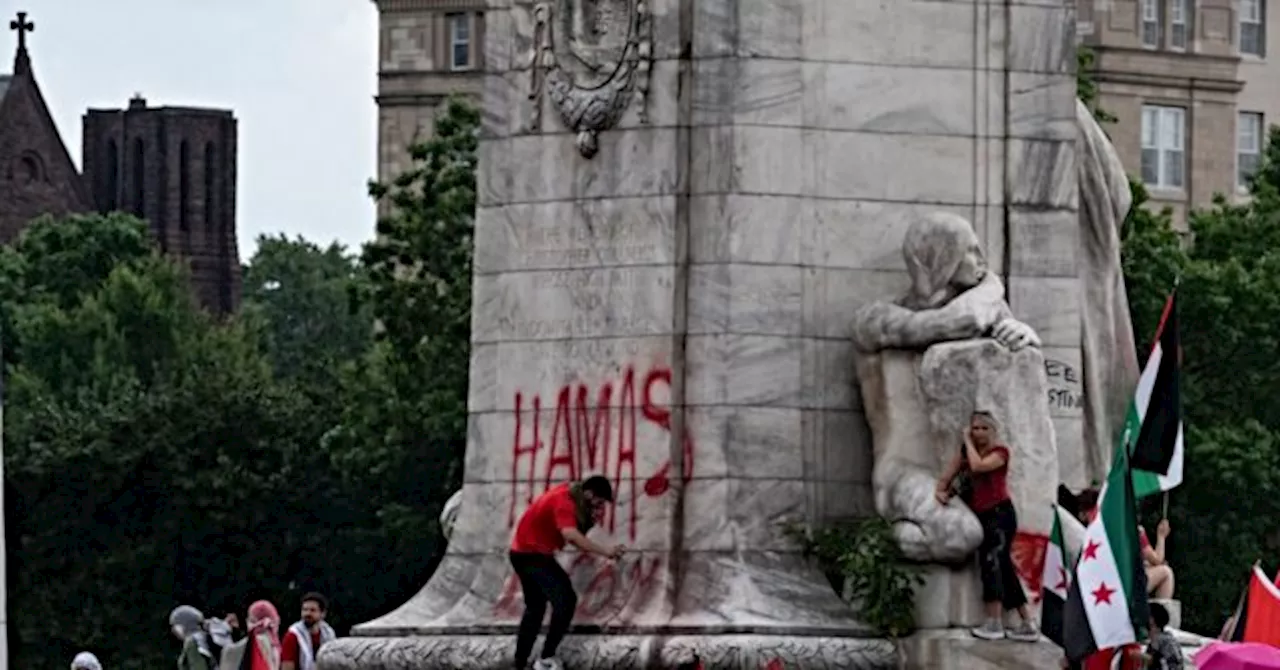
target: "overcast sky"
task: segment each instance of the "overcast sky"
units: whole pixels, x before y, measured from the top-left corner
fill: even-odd
[[[0,0],[4,29],[18,10],[26,10],[37,29],[27,37],[34,70],[72,157],[80,164],[81,117],[86,107],[120,108],[138,91],[153,105],[207,106],[233,109],[239,121],[238,234],[241,257],[251,256],[259,233],[299,235],[323,244],[336,240],[354,249],[373,235],[374,212],[365,192],[365,182],[376,173],[376,9],[370,0]],[[0,40],[0,72],[10,72],[16,34],[6,29]]]

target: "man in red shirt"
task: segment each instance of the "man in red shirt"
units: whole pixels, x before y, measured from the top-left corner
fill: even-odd
[[[281,670],[313,670],[316,666],[316,656],[321,646],[336,638],[335,632],[324,620],[328,606],[327,599],[319,593],[312,592],[304,595],[301,602],[301,620],[290,626],[281,643]]]
[[[534,670],[564,670],[556,655],[557,647],[569,629],[577,603],[577,596],[569,577],[556,560],[556,553],[569,543],[584,551],[615,560],[623,554],[625,546],[605,547],[587,538],[586,534],[603,514],[605,506],[613,500],[612,485],[603,476],[593,476],[581,482],[558,485],[537,498],[524,513],[517,524],[510,547],[510,560],[522,588],[526,608],[519,625],[514,666],[517,670],[526,669],[549,602],[552,608],[552,616],[539,661],[534,666]]]

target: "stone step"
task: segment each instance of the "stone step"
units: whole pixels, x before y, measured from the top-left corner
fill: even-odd
[[[1182,616],[1180,600],[1172,599],[1153,599],[1149,602],[1164,605],[1170,616],[1169,628],[1181,630]]]

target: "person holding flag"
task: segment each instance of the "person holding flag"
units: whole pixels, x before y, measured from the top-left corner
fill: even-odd
[[[1142,662],[1136,645],[1147,635],[1151,623],[1144,555],[1147,551],[1137,518],[1137,500],[1158,493],[1166,493],[1182,483],[1184,452],[1180,389],[1181,352],[1177,315],[1177,286],[1166,302],[1151,353],[1140,377],[1097,509],[1086,530],[1083,546],[1067,590],[1062,617],[1062,642],[1068,666],[1088,668],[1107,667],[1119,656],[1122,666]],[[1161,535],[1167,536],[1167,523],[1160,524]]]
[[[1182,483],[1185,455],[1180,386],[1181,351],[1177,307],[1177,286],[1165,303],[1151,351],[1144,367],[1127,414],[1122,440],[1116,451],[1129,454],[1135,497],[1139,499],[1163,493],[1167,511],[1168,492]],[[1150,542],[1144,530],[1138,529],[1148,586],[1148,593],[1160,599],[1173,598],[1175,582],[1174,572],[1166,559],[1165,542],[1171,530],[1167,518],[1158,524],[1155,544]]]
[[[1129,646],[1145,637],[1149,622],[1149,606],[1137,522],[1133,480],[1127,453],[1122,450],[1114,461],[1100,497],[1099,512],[1086,529],[1083,546],[1068,588],[1063,613],[1063,646],[1069,661],[1079,663],[1101,651]]]

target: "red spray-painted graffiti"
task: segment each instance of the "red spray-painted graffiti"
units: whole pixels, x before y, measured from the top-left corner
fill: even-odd
[[[592,472],[604,474],[611,479],[615,490],[615,503],[607,512],[607,529],[611,534],[617,531],[617,499],[631,500],[625,525],[628,536],[633,542],[637,536],[639,495],[652,498],[662,496],[669,488],[670,459],[665,460],[640,485],[637,471],[637,430],[641,420],[671,433],[671,412],[664,396],[670,390],[672,371],[665,367],[655,367],[640,375],[633,366],[626,366],[619,381],[604,381],[594,390],[586,383],[569,384],[558,389],[549,432],[544,425],[543,397],[516,392],[514,398],[515,428],[512,448],[511,497],[508,525],[514,527],[520,500],[527,504],[558,481],[573,480]],[[684,484],[690,482],[694,467],[694,445],[686,429],[682,438]],[[668,441],[662,440],[644,448],[668,450]],[[548,453],[542,460],[538,455],[545,449]],[[549,433],[549,443],[542,440]]]
[[[1015,536],[1011,549],[1011,558],[1015,568],[1032,602],[1037,604],[1041,598],[1044,565],[1049,541],[1048,536],[1037,533],[1019,531]]]
[[[567,569],[580,596],[574,619],[579,623],[594,623],[604,624],[641,610],[663,595],[664,590],[658,586],[665,572],[666,558],[659,555],[637,555],[625,557],[616,563],[587,554],[576,554]],[[518,578],[511,574],[504,584],[503,590],[493,609],[495,616],[514,618],[523,615],[523,599]]]

